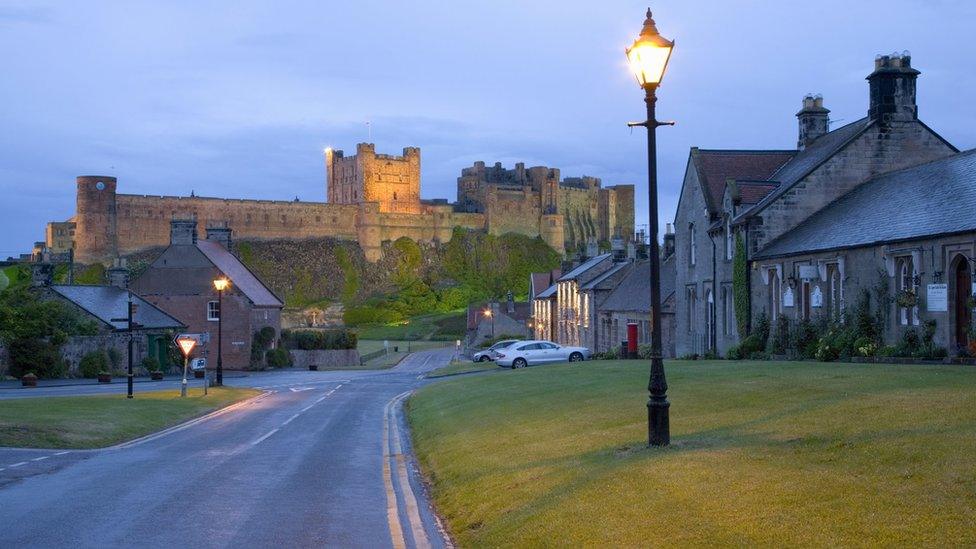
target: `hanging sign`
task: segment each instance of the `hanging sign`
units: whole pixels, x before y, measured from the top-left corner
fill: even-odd
[[[927,284],[927,296],[926,300],[927,310],[930,312],[948,312],[948,295],[947,284]]]
[[[812,292],[811,297],[811,306],[815,308],[819,308],[823,306],[823,297],[822,292],[819,286],[815,286]]]
[[[787,287],[783,295],[782,303],[783,307],[794,307],[794,294],[792,288]]]

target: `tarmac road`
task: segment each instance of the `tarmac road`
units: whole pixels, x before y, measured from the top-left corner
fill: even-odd
[[[392,370],[364,372],[285,372],[227,379],[227,385],[262,387],[271,394],[163,436],[116,448],[96,451],[68,451],[0,449],[0,547],[271,547],[443,547],[448,544],[433,514],[409,450],[409,439],[399,406],[406,395],[424,383],[423,373],[450,362],[452,348],[414,353]]]

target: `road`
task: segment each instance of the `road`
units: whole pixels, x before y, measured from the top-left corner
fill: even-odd
[[[0,547],[176,547],[309,547],[442,547],[448,544],[433,514],[409,450],[409,439],[399,405],[408,393],[425,383],[423,373],[450,361],[452,349],[439,349],[411,354],[394,370],[342,372],[284,372],[229,379],[229,385],[261,387],[271,394],[163,436],[116,448],[96,451],[65,451],[0,449]]]

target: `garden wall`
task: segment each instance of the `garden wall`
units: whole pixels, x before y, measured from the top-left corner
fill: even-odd
[[[80,361],[86,354],[97,351],[107,351],[111,348],[115,348],[119,352],[120,362],[118,368],[125,369],[128,365],[127,358],[128,336],[123,333],[111,333],[94,336],[77,336],[69,337],[66,343],[61,348],[61,356],[67,363],[67,375],[71,377],[79,375],[78,369]],[[145,355],[145,337],[137,334],[134,345],[134,365],[138,367]]]
[[[316,365],[321,369],[351,367],[358,367],[360,364],[360,356],[358,350],[354,349],[346,350],[290,350],[289,352],[293,367],[306,369],[311,365]]]

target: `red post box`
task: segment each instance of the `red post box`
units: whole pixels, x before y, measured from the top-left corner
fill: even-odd
[[[637,323],[632,322],[627,324],[628,343],[627,347],[628,353],[628,358],[637,358],[638,354],[638,327]]]

